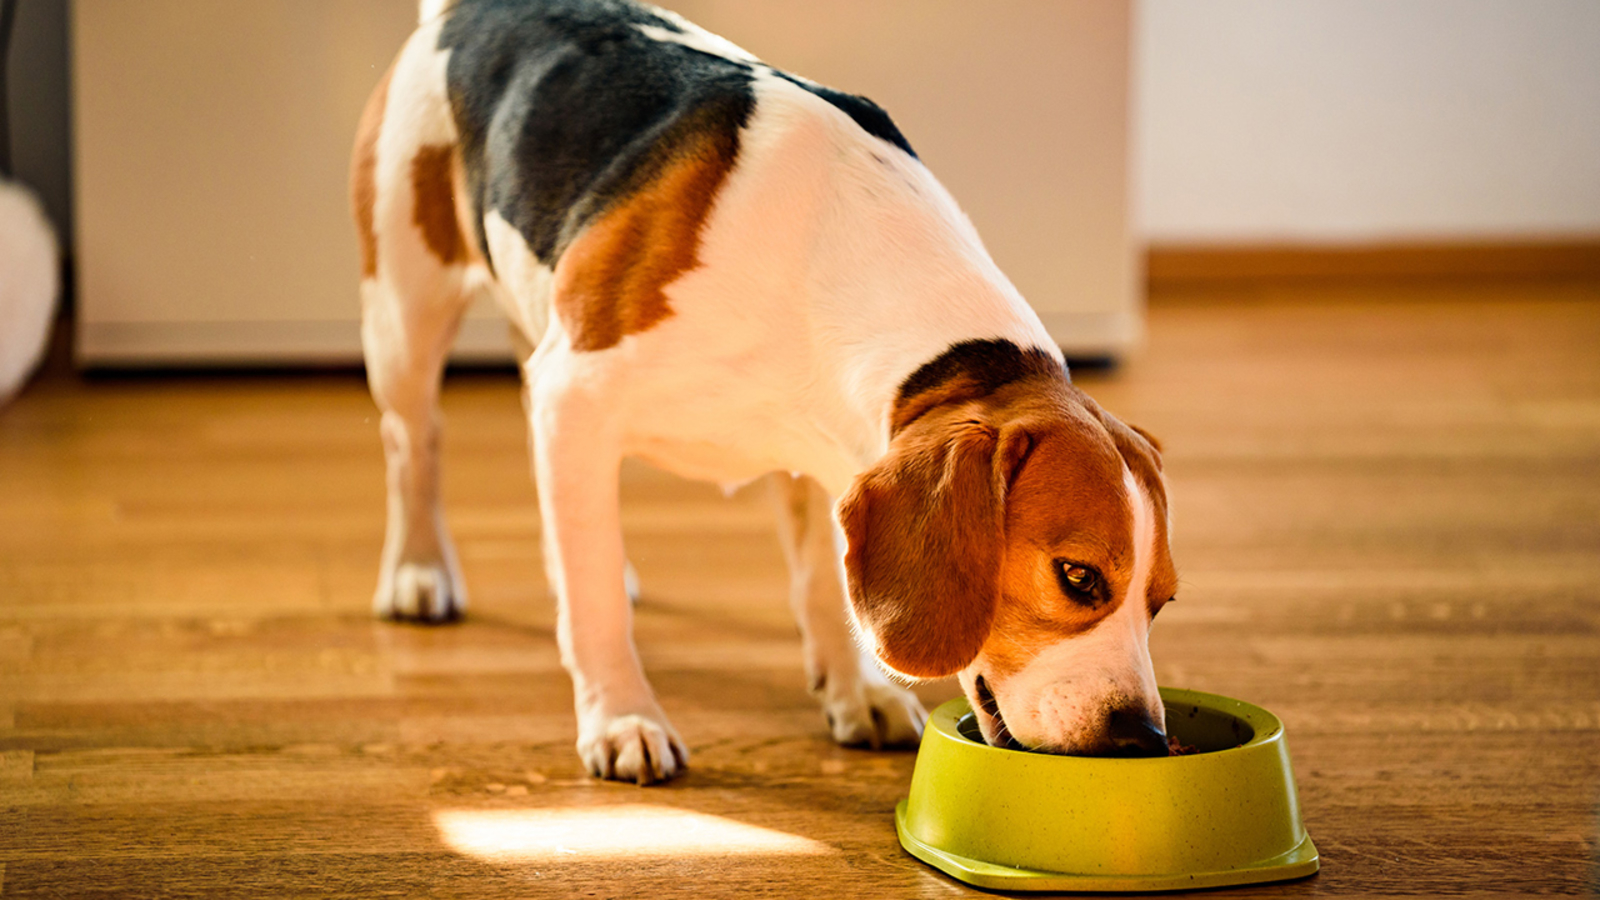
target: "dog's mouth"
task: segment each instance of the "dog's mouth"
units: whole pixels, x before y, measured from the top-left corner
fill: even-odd
[[[979,713],[990,720],[993,726],[994,736],[990,744],[999,748],[1020,750],[1024,748],[1011,734],[1000,711],[996,698],[983,676],[979,675],[975,679],[975,689],[977,696]]]

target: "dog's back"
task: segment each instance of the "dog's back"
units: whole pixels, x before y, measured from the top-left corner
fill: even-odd
[[[876,425],[839,435],[833,425],[777,439],[779,422],[808,400],[826,417],[842,406],[881,402],[912,368],[974,331],[1034,343],[1044,335],[1034,316],[989,259],[970,225],[885,112],[870,101],[773,69],[738,47],[665,11],[627,0],[457,0],[427,14],[373,98],[357,142],[353,185],[364,254],[364,293],[415,294],[423,300],[379,303],[435,317],[417,330],[449,333],[464,302],[441,300],[490,293],[523,335],[530,354],[555,320],[562,328],[553,349],[583,355],[616,347],[632,335],[634,363],[658,376],[629,393],[639,409],[629,428],[643,435],[628,450],[691,476],[736,482],[772,468],[828,469],[837,488],[858,465],[844,456],[882,452]],[[696,448],[717,445],[719,459],[689,459],[664,431],[688,431]],[[828,373],[832,381],[797,399],[794,372]],[[713,395],[718,401],[697,419],[686,406]],[[891,333],[895,340],[856,347],[860,336]],[[671,408],[671,422],[651,419]]]
[[[659,289],[696,264],[695,247],[716,196],[740,156],[740,140],[758,105],[759,80],[810,95],[853,122],[862,138],[881,139],[914,157],[911,147],[885,112],[867,99],[827,88],[766,66],[741,48],[664,10],[627,0],[423,0],[421,24],[372,98],[357,141],[353,186],[366,275],[375,275],[385,232],[419,228],[427,249],[445,266],[479,263],[488,271],[525,262],[536,269],[554,270],[563,255],[602,215],[633,203],[649,210],[626,217],[601,250],[611,264],[593,268],[606,283],[568,292],[575,298],[604,292],[609,310],[585,309],[586,328],[573,336],[578,349],[603,349],[665,316]],[[534,343],[543,331],[544,304],[501,303]],[[391,197],[390,223],[378,210]]]
[[[705,205],[737,156],[739,135],[755,105],[749,64],[656,37],[682,34],[675,22],[636,4],[614,0],[463,0],[449,15],[440,35],[440,48],[449,50],[448,86],[475,223],[491,210],[520,232],[541,263],[553,268],[563,251],[600,214],[656,182],[673,163],[692,157],[700,163],[697,205]]]

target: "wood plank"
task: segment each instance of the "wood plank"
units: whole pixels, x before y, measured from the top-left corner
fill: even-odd
[[[1350,245],[1306,243],[1226,244],[1157,243],[1146,249],[1146,276],[1149,287],[1156,291],[1210,284],[1261,281],[1348,281],[1369,282],[1374,279],[1593,278],[1600,276],[1600,237],[1537,239],[1402,241]]]
[[[446,385],[445,492],[473,599],[467,621],[440,629],[379,624],[366,616],[383,524],[381,453],[370,403],[359,375],[92,378],[53,374],[0,416],[0,890],[5,897],[554,896],[983,897],[902,853],[889,814],[907,787],[915,756],[833,747],[806,687],[766,499],[756,490],[731,497],[630,464],[624,472],[625,537],[645,585],[637,636],[656,690],[695,754],[687,778],[657,790],[592,781],[575,758],[570,685],[558,666],[515,380],[496,373],[452,377]],[[1147,351],[1119,371],[1076,376],[1104,405],[1161,436],[1172,489],[1181,600],[1163,612],[1150,641],[1160,681],[1259,701],[1286,721],[1307,824],[1324,855],[1325,870],[1309,882],[1210,893],[1207,897],[1588,895],[1600,888],[1600,281],[1541,282],[1192,285],[1156,298]],[[619,809],[618,835],[640,805],[745,835],[774,833],[795,840],[694,854],[595,846],[570,858],[496,856],[464,842],[448,823]],[[918,688],[930,705],[955,693],[941,681]]]

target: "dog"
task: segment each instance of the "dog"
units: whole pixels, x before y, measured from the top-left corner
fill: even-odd
[[[657,702],[635,652],[618,506],[619,462],[629,455],[689,477],[730,485],[771,478],[809,682],[839,743],[881,746],[916,743],[927,715],[903,682],[957,675],[988,743],[1057,753],[1165,755],[1164,713],[1146,643],[1152,619],[1176,592],[1160,448],[1150,436],[1113,418],[1070,382],[1061,351],[986,252],[970,223],[881,107],[779,70],[674,14],[629,0],[423,0],[419,24],[365,108],[353,154],[352,193],[362,258],[363,349],[387,461],[388,522],[374,607],[378,616],[436,622],[461,615],[467,597],[437,496],[440,370],[464,309],[486,294],[506,313],[519,339],[548,577],[559,603],[557,640],[574,688],[579,754],[592,775],[647,784],[682,773],[689,752]]]

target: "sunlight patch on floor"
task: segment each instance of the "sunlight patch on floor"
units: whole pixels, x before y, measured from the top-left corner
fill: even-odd
[[[649,804],[630,804],[605,807],[434,811],[433,818],[447,846],[464,855],[493,862],[554,861],[630,857],[752,855],[818,855],[833,852],[828,845],[796,835],[752,825],[714,815]]]

